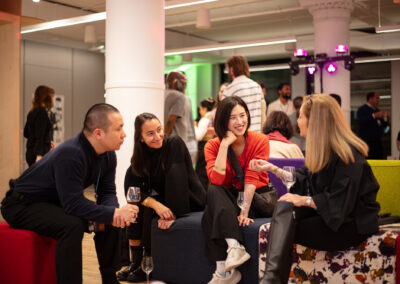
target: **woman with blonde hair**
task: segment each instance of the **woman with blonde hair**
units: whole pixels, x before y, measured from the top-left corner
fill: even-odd
[[[379,186],[366,159],[368,152],[368,146],[352,132],[341,109],[335,100],[327,94],[317,94],[304,97],[298,120],[301,136],[306,137],[306,148],[305,167],[295,172],[295,183],[290,192],[284,195],[279,199],[272,219],[268,241],[266,267],[265,274],[260,283],[287,283],[291,266],[292,254],[292,244],[297,243],[314,249],[330,251],[343,250],[352,246],[356,246],[378,230],[378,214],[380,207],[376,200],[376,196]],[[249,167],[256,171],[271,171],[277,174],[280,178],[284,179],[291,174],[263,160],[252,160]]]

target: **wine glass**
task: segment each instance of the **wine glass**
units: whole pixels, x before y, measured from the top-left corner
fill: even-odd
[[[285,171],[282,176],[282,182],[286,185],[287,189],[287,192],[289,192],[291,187],[293,186],[296,180],[295,179],[295,172],[296,168],[293,166],[284,166],[283,169]]]
[[[136,187],[132,186],[133,187],[129,187],[127,193],[126,197],[127,201],[128,204],[137,205],[140,203],[141,197],[140,187]],[[135,221],[131,223],[137,223],[135,219]],[[137,217],[136,215],[135,217]]]
[[[149,283],[149,274],[152,272],[153,268],[153,260],[151,256],[147,255],[144,255],[142,259],[141,266],[142,270],[146,273],[147,283]]]
[[[241,210],[241,213],[242,215],[247,207],[247,203],[245,201],[245,196],[244,191],[239,191],[238,193],[237,204]]]

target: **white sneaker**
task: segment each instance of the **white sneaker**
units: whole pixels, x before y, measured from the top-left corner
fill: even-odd
[[[241,273],[237,270],[233,270],[232,274],[231,272],[229,276],[230,277],[224,278],[220,276],[215,273],[214,272],[213,277],[208,284],[237,284],[241,279]]]
[[[225,262],[225,269],[226,271],[230,271],[235,268],[236,268],[244,263],[248,260],[249,260],[251,256],[246,252],[245,248],[241,245],[240,246],[230,247],[228,248],[227,253],[228,253],[227,258]]]

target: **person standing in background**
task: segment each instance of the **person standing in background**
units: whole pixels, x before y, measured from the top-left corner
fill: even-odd
[[[292,101],[290,100],[291,96],[291,88],[289,84],[287,83],[283,83],[278,86],[278,90],[277,91],[279,95],[279,98],[268,105],[267,116],[274,111],[282,111],[288,115],[289,116],[293,113],[295,112]]]
[[[298,145],[303,153],[304,155],[305,151],[305,138],[300,136],[300,133],[298,125],[297,120],[299,116],[299,111],[303,101],[303,97],[299,96],[293,99],[293,107],[295,111],[295,112],[288,116],[291,122],[293,130],[293,136],[288,140]]]
[[[383,159],[383,149],[381,141],[381,137],[384,135],[384,131],[388,124],[388,113],[385,111],[381,111],[378,106],[380,99],[380,95],[376,92],[369,92],[366,97],[367,103],[360,107],[357,112],[357,119],[359,127],[358,134],[361,139],[367,143],[369,150],[368,159]]]
[[[236,96],[240,97],[245,102],[249,109],[252,123],[249,130],[253,131],[260,132],[263,124],[265,122],[265,118],[264,114],[266,110],[266,105],[261,88],[256,82],[250,79],[250,74],[248,62],[243,56],[235,55],[227,60],[226,64],[226,68],[228,72],[228,76],[233,80],[231,84],[226,87],[221,98],[223,99],[227,97]]]
[[[30,166],[40,159],[54,147],[53,141],[53,124],[50,118],[50,111],[53,105],[53,98],[55,93],[54,89],[47,86],[41,85],[36,88],[32,104],[32,109],[28,114],[26,123],[24,129],[24,137],[27,138],[26,153],[26,160],[29,166]]]
[[[209,181],[206,170],[206,163],[204,153],[204,147],[208,140],[212,139],[213,135],[207,133],[208,131],[208,126],[211,121],[211,116],[212,116],[211,112],[214,108],[215,102],[212,98],[210,98],[200,102],[199,108],[199,112],[201,117],[198,124],[195,127],[196,140],[198,141],[198,157],[196,165],[196,172],[204,188],[208,188]]]

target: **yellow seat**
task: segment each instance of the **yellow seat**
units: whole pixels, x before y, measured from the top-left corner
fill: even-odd
[[[400,160],[368,160],[372,170],[380,186],[377,197],[377,201],[380,203],[381,209],[380,214],[389,213],[393,216],[393,215],[400,216]]]

